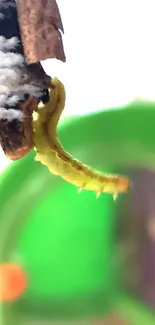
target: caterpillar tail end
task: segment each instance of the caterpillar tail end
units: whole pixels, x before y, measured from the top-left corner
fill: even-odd
[[[111,194],[113,197],[114,201],[116,200],[119,194],[124,193],[128,191],[131,186],[132,188],[132,184],[128,177],[122,176],[115,176],[109,175],[108,177],[104,178],[103,186],[101,182],[101,184],[100,188],[96,188],[96,197],[99,197],[100,194],[103,193]]]
[[[116,186],[117,184],[116,192],[115,190],[114,194],[117,199],[117,195],[120,193],[127,192],[127,191],[131,186],[131,182],[129,178],[127,177],[126,177],[121,176],[117,178],[117,183]]]

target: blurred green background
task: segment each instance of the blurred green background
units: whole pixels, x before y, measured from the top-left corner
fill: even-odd
[[[8,261],[15,262],[21,265],[28,275],[29,285],[23,296],[14,303],[10,304],[2,303],[2,325],[13,325],[32,324],[33,319],[41,324],[45,324],[45,320],[62,319],[81,319],[94,317],[99,318],[116,311],[133,325],[150,325],[155,323],[155,319],[152,309],[135,296],[125,291],[123,282],[121,279],[123,272],[117,249],[117,224],[119,220],[119,212],[120,206],[130,195],[131,190],[126,194],[122,194],[115,203],[111,195],[102,194],[97,200],[95,193],[84,191],[78,195],[76,188],[58,177],[51,175],[47,169],[39,163],[34,161],[34,153],[12,164],[0,177],[0,254],[1,262]],[[70,152],[73,156],[96,169],[103,171],[123,173],[130,168],[147,168],[151,170],[155,170],[155,105],[151,103],[139,103],[135,102],[125,107],[68,119],[60,124],[59,131],[59,137],[66,150]]]

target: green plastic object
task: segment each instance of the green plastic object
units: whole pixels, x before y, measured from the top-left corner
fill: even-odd
[[[0,177],[0,262],[14,262],[22,266],[28,277],[28,287],[24,294],[14,303],[2,303],[0,311],[2,315],[1,325],[31,325],[33,320],[42,325],[48,320],[61,319],[81,319],[94,317],[99,318],[112,311],[114,307],[118,306],[118,310],[123,312],[126,318],[132,321],[131,325],[152,325],[155,321],[155,317],[144,307],[140,308],[137,302],[123,297],[118,285],[117,273],[114,262],[115,242],[115,225],[117,221],[116,212],[119,200],[115,203],[110,195],[105,194],[96,199],[95,193],[84,191],[78,195],[76,187],[67,183],[59,177],[51,175],[46,167],[34,161],[34,152],[22,159],[12,164]],[[74,156],[98,170],[121,172],[121,168],[135,166],[148,167],[155,170],[155,105],[150,103],[134,103],[124,107],[73,118],[59,125],[59,136],[66,150]],[[146,315],[143,318],[141,312]]]

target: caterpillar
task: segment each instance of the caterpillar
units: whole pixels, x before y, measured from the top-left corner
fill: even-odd
[[[51,82],[52,86],[49,95],[50,99],[48,103],[42,104],[38,107],[37,111],[33,113],[33,126],[34,140],[36,155],[35,160],[40,162],[44,165],[48,167],[49,171],[56,175],[60,176],[65,180],[71,183],[77,187],[79,192],[83,189],[97,192],[97,197],[103,192],[113,194],[114,198],[115,199],[119,193],[126,192],[130,185],[130,180],[126,177],[114,175],[109,175],[96,172],[86,166],[79,161],[73,158],[70,154],[65,151],[57,137],[57,125],[59,121],[60,116],[64,108],[65,104],[66,95],[64,86],[57,78],[53,78]]]

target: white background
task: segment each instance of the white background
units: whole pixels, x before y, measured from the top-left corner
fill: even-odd
[[[155,0],[61,0],[57,0],[63,20],[65,30],[64,43],[67,59],[67,63],[62,63],[55,60],[48,60],[42,63],[46,71],[52,77],[56,76],[64,82],[67,92],[67,98],[65,114],[84,114],[87,112],[120,105],[127,103],[136,97],[155,100]],[[8,160],[4,156],[0,151],[0,171],[8,164]]]

